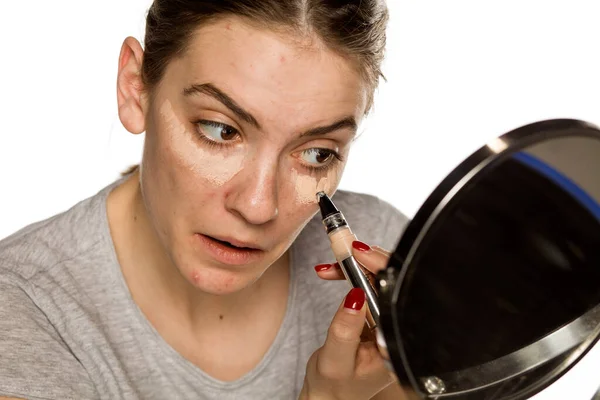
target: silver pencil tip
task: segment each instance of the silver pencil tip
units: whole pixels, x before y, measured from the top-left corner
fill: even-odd
[[[326,196],[325,192],[321,191],[318,191],[316,195],[317,200],[318,202],[321,198]]]

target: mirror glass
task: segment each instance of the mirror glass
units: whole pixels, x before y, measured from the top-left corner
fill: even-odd
[[[398,328],[409,376],[424,397],[436,398],[493,399],[512,398],[556,377],[578,358],[594,341],[598,333],[600,320],[600,137],[567,136],[548,139],[509,154],[469,181],[436,218],[412,257],[395,304]],[[495,145],[503,146],[499,138]]]

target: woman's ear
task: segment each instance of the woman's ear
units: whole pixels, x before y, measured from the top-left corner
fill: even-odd
[[[119,58],[119,63],[117,83],[117,94],[119,117],[124,127],[130,132],[134,134],[142,133],[145,129],[145,103],[144,87],[141,77],[141,71],[143,55],[143,50],[139,42],[134,37],[127,37],[122,46]]]

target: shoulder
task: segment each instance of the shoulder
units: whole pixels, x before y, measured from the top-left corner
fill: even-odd
[[[82,246],[72,237],[77,229],[72,226],[77,225],[78,211],[72,209],[43,221],[32,224],[0,241],[0,333],[0,372],[0,396],[15,396],[19,398],[96,398],[95,390],[85,370],[72,353],[57,328],[56,321],[52,316],[52,310],[73,310],[65,293],[73,287],[70,272],[55,266],[65,265]],[[52,371],[51,378],[47,372]],[[66,318],[59,322],[65,323]]]
[[[9,272],[26,280],[40,272],[48,269],[67,260],[72,260],[92,249],[103,236],[98,234],[103,227],[105,209],[106,187],[94,195],[81,201],[64,211],[48,218],[28,225],[0,241],[0,271]]]
[[[0,342],[0,393],[0,397],[5,396],[31,399],[70,398],[97,398],[96,392],[87,372],[81,365],[48,317],[46,313],[42,311],[35,295],[36,289],[30,282],[8,271],[0,269]]]
[[[76,292],[90,286],[83,278],[90,280],[94,277],[84,263],[106,245],[103,233],[105,211],[104,204],[105,194],[104,189],[95,195],[80,202],[63,212],[25,227],[0,241],[0,332],[6,332],[0,336],[0,376],[0,396],[15,396],[21,398],[96,398],[97,394],[89,376],[66,342],[68,336],[63,329],[69,324],[74,325],[82,313],[78,301],[87,299]],[[48,371],[53,371],[49,379],[39,379],[48,376]],[[78,326],[77,333],[82,332]]]
[[[382,216],[395,215],[408,220],[403,213],[390,203],[374,195],[369,194],[343,190],[338,190],[332,197],[332,199],[338,207],[344,214],[348,218],[355,218],[359,216],[377,217],[378,218]]]

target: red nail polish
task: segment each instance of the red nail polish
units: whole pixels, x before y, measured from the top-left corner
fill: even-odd
[[[354,249],[365,252],[371,250],[371,247],[368,245],[360,241],[353,241],[352,245]]]
[[[330,269],[332,266],[332,264],[320,264],[314,267],[314,268],[316,272],[321,272]]]
[[[344,308],[351,309],[357,311],[361,310],[364,304],[365,300],[365,292],[360,288],[353,288],[346,297],[344,304]]]

